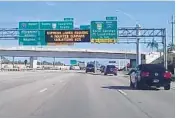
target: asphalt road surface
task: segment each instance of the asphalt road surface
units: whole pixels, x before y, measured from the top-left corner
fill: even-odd
[[[118,74],[118,76],[105,76],[101,74],[86,74],[82,71],[78,72],[39,71],[35,72],[0,72],[0,117],[17,118],[23,117],[26,118],[68,118],[123,118],[146,118],[150,117],[159,118],[175,118],[175,88],[173,87],[169,90],[162,90],[164,89],[156,90],[134,90],[129,87],[129,82],[128,78]]]

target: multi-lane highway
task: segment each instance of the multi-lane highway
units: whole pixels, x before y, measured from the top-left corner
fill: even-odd
[[[81,71],[71,71],[73,72],[65,71],[38,71],[32,72],[0,72],[0,117],[52,117],[50,118],[56,117],[81,118],[79,117],[87,118],[94,117],[98,118],[103,117],[103,118],[122,117],[132,118],[137,117],[151,117],[160,118],[164,117],[171,118],[175,117],[175,91],[174,84],[170,90],[166,91],[162,89],[158,90],[132,90],[129,86],[129,79],[122,75],[118,74],[118,76],[105,76],[101,74],[86,74]]]

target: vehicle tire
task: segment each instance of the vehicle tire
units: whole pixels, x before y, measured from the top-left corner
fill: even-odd
[[[107,75],[107,73],[104,73],[104,75]]]
[[[88,73],[87,70],[86,73]]]
[[[133,88],[134,88],[134,86],[132,82],[130,80],[130,87]]]
[[[142,87],[141,82],[137,81],[136,81],[134,85],[134,88],[139,90],[143,89],[143,85]]]
[[[130,87],[133,88],[134,88],[134,85],[131,80],[131,75],[130,78]]]
[[[113,75],[117,76],[117,74],[115,74]]]
[[[164,85],[164,90],[170,90],[170,84],[169,84],[165,86]]]

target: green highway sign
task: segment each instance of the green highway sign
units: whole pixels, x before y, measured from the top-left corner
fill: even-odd
[[[77,60],[70,60],[70,64],[73,65],[77,65]]]
[[[19,29],[23,29],[34,30],[39,29],[39,22],[19,22]]]
[[[73,30],[74,26],[73,28],[73,21],[44,21],[42,22],[19,22],[19,31],[20,29],[19,34],[20,38],[19,39],[19,45],[46,45],[45,38],[45,30]]]
[[[109,16],[111,17],[106,17],[106,20],[111,21],[116,21],[117,19],[117,17],[115,16]]]
[[[39,22],[19,22],[19,30],[20,28],[19,34],[20,38],[19,36],[19,45],[36,45],[40,44],[38,45],[42,44],[41,40],[40,42],[38,37],[39,35],[39,30],[38,32],[39,26]]]
[[[75,19],[73,18],[64,18],[64,21],[73,21]]]
[[[90,25],[80,25],[80,29],[83,30],[90,30]]]
[[[91,21],[91,42],[94,43],[113,43],[117,42],[117,36],[118,38],[117,34],[118,30],[117,32],[117,21]]]

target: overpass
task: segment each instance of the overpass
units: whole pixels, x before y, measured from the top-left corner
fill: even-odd
[[[35,67],[35,66],[37,63],[37,57],[45,57],[62,58],[90,58],[107,59],[136,59],[136,52],[128,51],[129,52],[123,51],[113,51],[105,50],[87,49],[69,48],[61,48],[37,47],[12,47],[10,48],[0,48],[0,56],[20,57],[30,57],[31,67]],[[143,56],[147,53],[143,53],[141,55]]]
[[[125,57],[128,59],[136,59],[136,52],[128,51],[114,51],[104,50],[88,49],[64,48],[57,48],[39,47],[13,47],[11,48],[0,48],[0,55],[3,56],[21,57],[48,57],[65,58],[97,58],[114,59],[125,59]],[[143,56],[146,53],[142,53]]]
[[[116,50],[106,50],[88,49],[70,48],[64,48],[46,47],[16,47],[6,48],[0,47],[0,56],[19,57],[30,57],[30,60],[31,68],[36,67],[37,63],[37,57],[44,57],[63,58],[89,58],[108,59],[131,59],[136,60],[136,52],[132,51],[128,51]],[[139,55],[141,55],[141,63],[150,63],[156,59],[160,57],[160,53],[156,52],[150,54],[150,53],[143,52]],[[163,55],[162,53],[161,55]]]

